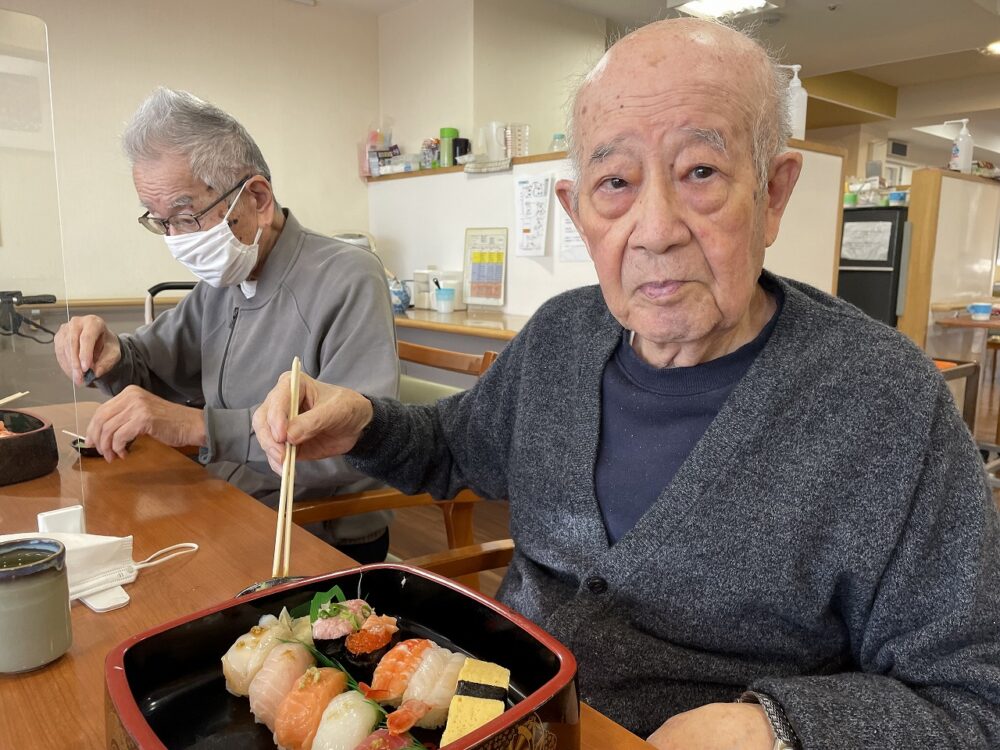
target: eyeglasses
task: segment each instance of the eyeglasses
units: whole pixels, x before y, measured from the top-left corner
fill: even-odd
[[[174,235],[201,231],[200,218],[244,185],[254,175],[248,175],[241,180],[212,203],[204,209],[196,214],[184,213],[179,213],[164,219],[157,218],[150,216],[148,211],[138,218],[138,222],[149,231],[158,235],[166,235],[171,229]]]

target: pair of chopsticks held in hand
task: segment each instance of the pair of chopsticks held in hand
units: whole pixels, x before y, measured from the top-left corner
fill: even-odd
[[[287,443],[282,468],[278,511],[272,568],[272,577],[287,577],[289,573],[291,531],[294,490],[295,464],[297,449],[295,445]],[[291,396],[289,414],[289,421],[298,415],[299,401],[299,383],[301,368],[300,358],[296,356],[292,364],[290,384]]]

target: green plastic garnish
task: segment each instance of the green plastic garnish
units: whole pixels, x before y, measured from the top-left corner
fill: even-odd
[[[315,623],[320,617],[320,609],[335,599],[336,604],[344,602],[346,598],[339,586],[334,585],[329,591],[318,593],[312,598],[309,607],[310,622]]]

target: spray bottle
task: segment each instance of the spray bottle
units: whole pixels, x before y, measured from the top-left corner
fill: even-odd
[[[781,67],[792,70],[792,77],[789,81],[788,88],[791,130],[793,138],[804,139],[806,126],[806,114],[808,99],[808,93],[802,85],[798,75],[802,65],[782,65]]]
[[[974,142],[968,127],[969,118],[964,118],[959,120],[947,121],[944,125],[957,124],[962,124],[961,131],[953,141],[949,165],[949,169],[968,174],[971,173]]]

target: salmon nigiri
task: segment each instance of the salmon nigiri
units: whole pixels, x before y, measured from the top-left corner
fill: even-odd
[[[265,724],[272,732],[277,711],[286,694],[290,692],[297,681],[314,662],[312,654],[300,643],[282,643],[272,649],[249,687],[250,707],[256,722]]]
[[[391,649],[380,661],[374,672],[371,686],[365,690],[366,696],[376,701],[394,706],[399,706],[410,679],[428,650],[440,648],[428,639],[409,639],[401,642]]]
[[[347,686],[346,674],[337,669],[309,667],[279,705],[274,724],[274,741],[285,750],[311,750],[314,738],[325,708],[335,696],[343,692]]]

